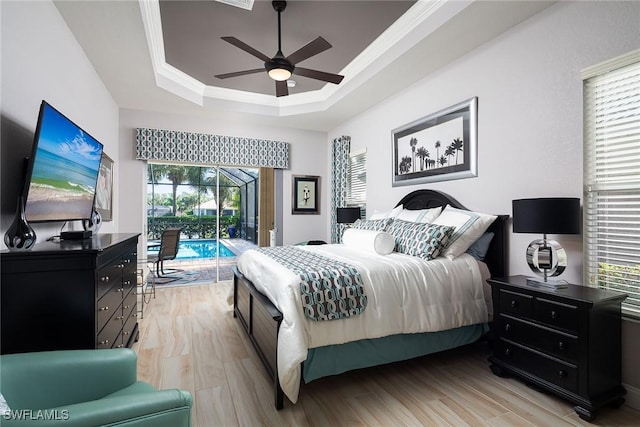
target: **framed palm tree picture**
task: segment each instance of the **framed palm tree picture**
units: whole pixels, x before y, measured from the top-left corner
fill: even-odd
[[[431,182],[467,178],[477,176],[477,96],[422,118],[398,128],[392,131],[393,171],[392,186],[410,185]]]

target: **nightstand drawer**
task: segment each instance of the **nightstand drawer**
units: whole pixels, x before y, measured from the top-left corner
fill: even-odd
[[[503,313],[511,314],[518,317],[533,318],[534,313],[533,304],[534,298],[530,295],[500,289],[500,311]]]
[[[498,343],[496,356],[515,368],[518,368],[545,381],[556,385],[564,389],[574,393],[578,391],[578,370],[576,366],[546,356],[542,354],[508,341],[501,339]]]
[[[577,363],[579,358],[578,349],[578,337],[556,331],[552,329],[521,321],[508,315],[500,315],[501,330],[500,335],[509,340],[521,344],[525,346],[532,347],[542,352],[571,363]]]
[[[555,302],[540,298],[537,297],[535,307],[535,319],[550,326],[560,328],[572,332],[577,333],[578,330],[579,314],[576,306]]]

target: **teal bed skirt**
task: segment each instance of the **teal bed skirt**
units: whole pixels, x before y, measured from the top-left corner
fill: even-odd
[[[413,334],[406,334],[396,335],[374,339],[368,339],[337,345],[333,345],[309,349],[307,358],[303,364],[303,380],[307,383],[316,379],[353,370],[405,360],[450,349],[475,342],[489,331],[488,324],[471,325],[445,331]]]

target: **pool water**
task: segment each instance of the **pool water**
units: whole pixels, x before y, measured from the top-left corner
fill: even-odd
[[[218,247],[216,239],[199,239],[195,240],[180,240],[178,253],[176,259],[188,259],[211,258],[215,258],[218,252],[219,257],[232,257],[237,256],[221,242]],[[148,250],[148,255],[157,255],[158,249]]]

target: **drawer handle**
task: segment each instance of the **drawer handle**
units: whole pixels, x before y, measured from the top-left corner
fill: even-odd
[[[124,288],[119,288],[115,291],[118,292],[123,292],[124,290]]]
[[[132,261],[129,259],[125,259],[123,262],[126,264],[130,263]]]
[[[120,269],[124,268],[124,264],[117,264],[116,267],[118,268],[122,268]]]
[[[511,303],[511,307],[513,308],[517,308],[518,306],[518,301],[514,300],[512,300]]]
[[[566,344],[562,341],[561,340],[558,344],[558,348],[561,350],[564,350],[566,348]]]
[[[552,310],[551,313],[551,318],[555,320],[556,318],[557,320],[558,315],[556,311]]]
[[[109,344],[109,340],[108,339],[100,342],[99,341],[99,345],[107,345]]]
[[[115,319],[117,320],[121,320],[125,317],[123,316],[116,316]]]
[[[505,326],[505,331],[507,331],[507,332],[512,330],[512,328],[511,324],[507,323]]]
[[[131,281],[129,280],[127,280],[125,281],[124,282],[125,285],[130,285],[131,283]]]
[[[130,332],[129,331],[125,331],[124,330],[123,335],[125,335],[125,336],[130,334]]]
[[[511,350],[507,348],[504,353],[506,357],[510,357],[511,355]]]
[[[124,305],[124,309],[129,309],[130,307],[130,305],[126,305],[125,307]]]
[[[567,377],[567,373],[563,370],[559,370],[558,373],[558,374],[560,378],[564,378]]]
[[[119,346],[115,346],[118,348],[122,348],[125,346],[122,344],[117,345]]]
[[[109,276],[104,276],[103,278],[102,276],[100,280],[103,282],[108,282],[110,280]]]
[[[107,306],[103,307],[101,307],[100,306],[99,311],[108,311],[109,309],[109,307]]]

